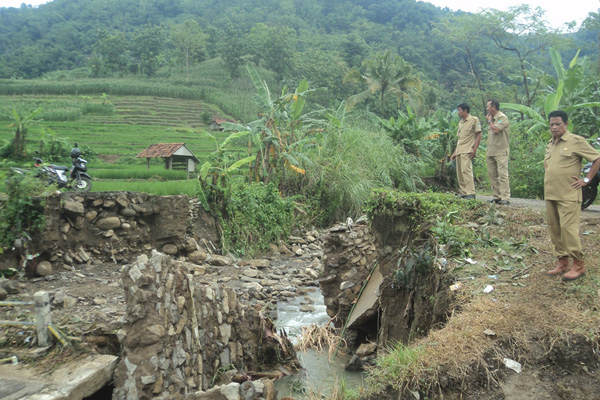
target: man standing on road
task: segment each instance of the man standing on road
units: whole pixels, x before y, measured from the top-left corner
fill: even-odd
[[[510,198],[510,191],[508,169],[509,147],[509,122],[507,116],[500,111],[500,106],[498,100],[490,99],[487,103],[487,113],[486,117],[489,127],[487,145],[487,159],[488,173],[493,193],[493,198],[490,202],[508,206]]]
[[[596,174],[600,166],[600,154],[582,137],[571,133],[567,130],[568,120],[567,114],[561,110],[551,111],[548,116],[552,138],[547,144],[544,162],[545,175],[544,186],[544,194],[546,202],[547,220],[550,237],[553,244],[553,253],[558,259],[557,266],[547,274],[554,275],[563,274],[563,280],[573,280],[577,279],[585,274],[584,259],[579,235],[582,195],[582,187],[587,185]],[[592,166],[586,177],[580,179],[583,158],[593,162]],[[569,270],[569,256],[573,261]]]
[[[451,160],[456,160],[457,177],[459,188],[459,194],[461,198],[470,199],[475,199],[475,191],[472,162],[476,155],[477,150],[481,140],[481,125],[478,118],[469,114],[470,110],[470,106],[465,103],[461,103],[457,108],[458,114],[461,119],[458,126],[458,142],[455,150],[451,156]]]

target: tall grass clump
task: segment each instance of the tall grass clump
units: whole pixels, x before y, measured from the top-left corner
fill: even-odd
[[[367,386],[369,390],[376,393],[381,392],[385,389],[382,385],[388,385],[396,388],[400,392],[408,386],[415,378],[425,368],[421,361],[421,357],[425,349],[421,346],[411,346],[397,343],[389,349],[386,354],[377,358],[375,366],[369,370],[369,375],[367,378]]]
[[[319,203],[315,205],[323,211],[317,219],[319,224],[325,225],[347,218],[360,216],[371,191],[376,188],[395,188],[406,191],[415,191],[422,183],[421,174],[426,164],[416,156],[408,154],[401,145],[396,145],[386,133],[376,128],[351,124],[346,127],[330,130],[324,135],[322,144],[308,154],[312,164],[306,165],[306,175],[300,178],[290,177],[297,182],[290,182],[291,186],[298,185],[302,187],[301,192]]]

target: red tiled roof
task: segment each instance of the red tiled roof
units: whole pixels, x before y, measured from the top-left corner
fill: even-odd
[[[212,121],[220,125],[221,124],[224,122],[227,122],[236,123],[236,121],[232,119],[228,119],[219,117],[214,117]]]
[[[149,158],[160,157],[169,157],[173,155],[176,151],[184,145],[184,143],[161,143],[157,144],[153,144],[151,145],[136,156],[137,157]]]

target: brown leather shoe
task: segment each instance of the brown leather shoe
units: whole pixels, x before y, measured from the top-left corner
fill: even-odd
[[[547,272],[547,275],[552,275],[550,276],[566,273],[569,269],[569,261],[568,257],[562,257],[564,258],[559,258],[556,266],[554,269]]]
[[[569,281],[578,279],[579,278],[585,275],[585,271],[584,262],[583,260],[573,260],[573,262],[571,268],[567,273],[563,275],[563,280]]]

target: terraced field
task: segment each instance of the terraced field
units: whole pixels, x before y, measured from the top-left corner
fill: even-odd
[[[58,136],[81,145],[90,145],[103,159],[115,161],[122,155],[136,155],[152,143],[184,142],[197,157],[201,159],[214,150],[214,142],[202,131],[209,131],[210,127],[203,122],[203,115],[216,116],[230,118],[216,107],[197,100],[186,100],[169,98],[134,96],[112,96],[108,99],[90,98],[86,96],[75,96],[71,95],[53,96],[20,95],[22,96],[0,96],[0,107],[6,110],[14,108],[31,110],[41,107],[47,111],[50,119],[53,114],[72,112],[87,102],[98,104],[108,101],[113,105],[114,112],[109,115],[92,113],[80,115],[77,119],[66,121],[42,121],[30,129],[28,137],[30,149],[37,148],[42,126],[49,128]],[[7,119],[4,112],[0,121],[0,139],[11,139],[14,128],[8,127],[12,121]],[[227,134],[216,132],[210,132],[222,140]]]

